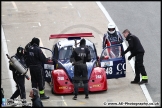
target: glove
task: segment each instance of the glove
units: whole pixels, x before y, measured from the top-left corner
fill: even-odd
[[[131,56],[129,56],[128,59],[129,60],[133,57]]]

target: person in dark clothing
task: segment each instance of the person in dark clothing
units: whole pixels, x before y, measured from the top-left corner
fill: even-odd
[[[73,78],[74,82],[74,95],[73,99],[75,100],[77,99],[78,91],[78,84],[80,80],[84,80],[83,81],[84,86],[85,98],[89,98],[88,95],[89,94],[88,87],[88,72],[86,62],[90,62],[91,61],[91,57],[89,49],[86,46],[86,41],[85,39],[81,39],[80,43],[80,47],[78,47],[74,49],[70,58],[70,63],[71,61],[74,66],[74,80]]]
[[[32,88],[36,88],[39,87],[40,99],[49,99],[49,97],[45,95],[44,88],[45,84],[43,70],[42,63],[45,63],[46,62],[46,58],[42,51],[39,47],[40,40],[37,38],[33,38],[31,42],[31,46],[29,48],[27,52],[27,59],[26,61],[29,67],[30,71],[31,78]]]
[[[108,25],[108,31],[104,34],[103,38],[102,47],[103,49],[108,46],[119,44],[121,44],[123,42],[123,38],[118,30],[117,32],[116,29],[116,25],[112,22],[111,21]],[[112,47],[111,50],[116,56],[120,56],[119,50],[120,52],[119,47]],[[113,56],[110,55],[112,59]]]
[[[118,30],[117,32],[116,29],[116,25],[114,23],[110,22],[108,25],[108,31],[104,34],[103,39],[102,46],[103,50],[106,46],[109,46],[122,43],[123,42],[123,38]]]
[[[20,96],[21,99],[25,101],[22,101],[22,103],[26,103],[26,98],[25,83],[25,75],[22,75],[22,73],[18,71],[13,67],[11,62],[10,61],[9,68],[12,72],[13,74],[13,78],[16,84],[17,89],[14,93],[14,94],[9,98],[13,100],[19,96]],[[13,56],[10,58],[14,57],[25,67],[23,68],[27,68],[26,64],[24,60],[24,48],[20,47],[17,48],[17,53]]]
[[[4,103],[3,102],[4,95],[4,91],[2,87],[1,89],[1,105],[2,107]]]
[[[40,100],[38,90],[36,88],[32,88],[32,91],[31,89],[29,97],[33,98],[31,99],[32,103],[32,107],[44,107],[42,101]]]
[[[136,74],[134,79],[135,80],[130,82],[133,84],[139,84],[148,83],[148,78],[147,74],[145,70],[145,68],[143,64],[143,59],[145,51],[139,39],[139,38],[132,34],[131,35],[130,31],[127,29],[123,31],[123,34],[126,39],[127,40],[129,45],[127,49],[126,49],[122,55],[123,57],[129,50],[131,53],[131,54],[128,58],[129,61],[132,57],[136,56],[135,57],[135,74]],[[142,75],[142,79],[140,82],[140,73]]]

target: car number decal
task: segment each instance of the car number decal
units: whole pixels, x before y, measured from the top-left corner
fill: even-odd
[[[54,70],[54,65],[48,64],[44,64],[44,69]]]

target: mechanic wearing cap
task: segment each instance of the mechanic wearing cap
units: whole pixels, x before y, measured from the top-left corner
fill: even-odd
[[[143,64],[143,59],[145,51],[139,39],[139,38],[132,34],[130,32],[128,29],[125,29],[123,32],[124,37],[125,37],[128,42],[129,46],[128,47],[124,52],[122,55],[123,57],[129,50],[131,53],[131,54],[128,58],[129,61],[132,57],[136,56],[135,57],[135,74],[136,74],[134,79],[135,80],[130,82],[133,84],[139,84],[148,83],[148,78],[147,74],[145,70],[145,68]],[[140,82],[140,73],[142,75],[142,79]]]
[[[40,100],[38,90],[36,88],[32,88],[32,90],[30,92],[29,97],[33,98],[31,99],[32,103],[32,107],[44,107],[42,101]]]
[[[70,60],[74,66],[74,80],[73,78],[74,82],[74,95],[73,99],[75,100],[77,99],[78,91],[78,84],[80,80],[83,80],[84,87],[85,97],[86,99],[89,98],[88,95],[89,94],[88,87],[88,72],[86,62],[90,62],[91,61],[91,57],[89,49],[86,46],[86,41],[85,39],[81,39],[80,43],[80,47],[75,48],[72,53]]]
[[[45,95],[44,88],[45,85],[44,82],[45,84],[44,79],[44,74],[43,70],[42,63],[45,63],[46,62],[46,58],[42,51],[39,47],[40,40],[37,38],[33,38],[31,42],[31,46],[29,48],[27,52],[28,58],[27,56],[27,61],[26,61],[29,67],[30,71],[31,78],[32,88],[36,88],[39,87],[40,99],[49,99],[49,97]]]
[[[9,102],[10,103],[12,104],[13,103],[15,98],[17,98],[20,94],[21,99],[23,100],[22,103],[26,103],[26,98],[25,83],[25,75],[22,75],[22,73],[18,71],[13,67],[11,62],[10,61],[9,68],[12,72],[13,74],[13,78],[16,84],[17,89],[16,90],[10,98],[10,99],[14,100]],[[17,53],[13,56],[10,58],[15,57],[26,69],[27,67],[24,60],[24,48],[20,47],[17,48]]]
[[[109,46],[122,43],[123,42],[123,38],[118,30],[117,32],[116,29],[116,25],[114,23],[110,22],[108,25],[108,29],[107,33],[104,34],[103,39],[103,44],[102,42],[103,46],[102,44],[103,50],[105,48],[107,43],[109,43]],[[110,42],[107,42],[108,41]]]

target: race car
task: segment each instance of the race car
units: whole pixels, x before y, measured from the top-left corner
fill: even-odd
[[[54,44],[52,50],[51,50],[47,48],[43,48],[49,50],[52,52],[52,56],[46,64],[44,64],[45,73],[48,77],[50,80],[50,71],[51,73],[51,91],[52,93],[61,94],[70,94],[74,92],[73,78],[74,76],[74,67],[70,61],[70,57],[74,48],[79,46],[80,39],[86,37],[95,37],[91,34],[93,33],[74,33],[70,34],[54,34],[50,36],[50,39],[66,38],[63,40],[61,40]],[[86,63],[87,64],[88,76],[89,81],[88,83],[90,92],[101,91],[106,91],[108,88],[106,73],[105,69],[99,66],[98,61],[97,52],[94,43],[87,39],[85,39],[86,41],[86,46],[89,48],[91,56],[91,61]],[[79,92],[84,91],[84,85],[82,81],[80,81],[79,86]]]
[[[61,94],[69,94],[74,92],[73,78],[74,76],[74,68],[70,61],[70,57],[72,53],[73,49],[73,48],[78,47],[81,37],[93,37],[92,33],[74,33],[72,34],[55,34],[50,36],[50,39],[66,38],[66,39],[58,41],[55,45],[54,43],[52,50],[45,48],[52,52],[52,56],[46,64],[44,64],[45,73],[46,81],[51,81],[51,91],[52,93]],[[120,56],[122,51],[123,51],[123,47],[122,44],[106,47],[103,50],[99,58],[97,55],[97,52],[94,43],[87,39],[86,40],[86,45],[89,49],[91,54],[92,59],[91,62],[87,62],[88,76],[89,81],[88,83],[90,92],[100,91],[104,91],[108,89],[108,84],[107,79],[117,78],[121,78],[126,76],[125,72],[126,68],[125,57]],[[83,83],[84,82],[80,81],[79,86],[79,91],[84,91],[83,87],[84,87]]]

